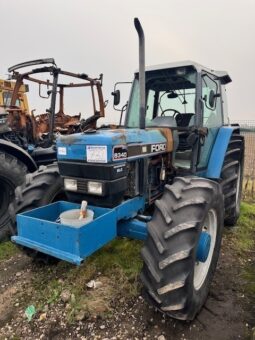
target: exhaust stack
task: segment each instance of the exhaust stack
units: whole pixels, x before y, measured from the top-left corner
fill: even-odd
[[[144,32],[140,22],[138,18],[134,18],[134,24],[138,35],[139,43],[139,84],[140,100],[139,125],[140,129],[145,129],[145,112],[146,114],[145,107],[145,41]]]

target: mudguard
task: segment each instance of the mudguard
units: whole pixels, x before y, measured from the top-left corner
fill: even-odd
[[[5,152],[10,154],[15,157],[23,163],[27,168],[29,172],[33,172],[37,170],[37,166],[35,162],[31,156],[24,150],[20,147],[16,145],[13,143],[0,139],[0,150],[2,150]]]
[[[238,128],[235,126],[225,126],[220,128],[218,133],[213,147],[211,153],[209,160],[207,169],[205,174],[203,177],[214,179],[220,179],[220,177],[225,156],[228,146],[229,142],[234,131],[238,134]]]

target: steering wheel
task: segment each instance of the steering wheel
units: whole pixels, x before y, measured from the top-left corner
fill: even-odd
[[[173,116],[174,118],[176,114],[180,114],[180,112],[174,109],[165,109],[165,110],[161,112],[161,116],[165,116],[165,112],[172,111],[170,112],[174,112]]]

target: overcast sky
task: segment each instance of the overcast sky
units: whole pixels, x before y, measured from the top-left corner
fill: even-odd
[[[216,0],[212,1],[198,0],[162,0],[158,1],[144,0],[91,0],[0,0],[0,5],[2,36],[0,75],[6,75],[9,66],[23,61],[45,57],[54,57],[58,66],[64,69],[77,72],[85,72],[92,76],[104,75],[104,97],[111,100],[107,108],[108,120],[116,120],[119,114],[112,111],[112,99],[110,94],[116,81],[128,81],[132,80],[134,70],[138,68],[138,47],[137,37],[133,24],[133,18],[138,16],[144,28],[146,39],[146,64],[150,65],[181,60],[193,60],[214,69],[228,71],[233,81],[228,87],[228,97],[229,115],[232,120],[255,119],[254,111],[255,89],[254,83],[255,73],[255,0]]]

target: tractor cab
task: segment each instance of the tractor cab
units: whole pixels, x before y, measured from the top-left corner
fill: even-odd
[[[178,170],[191,171],[196,172],[197,170],[206,168],[212,147],[218,131],[221,126],[228,125],[228,119],[226,102],[225,87],[231,80],[226,72],[214,71],[191,61],[186,61],[154,66],[146,68],[145,79],[146,96],[145,127],[147,129],[158,127],[171,129],[174,137],[174,151],[173,164]],[[126,128],[139,128],[139,74],[135,73],[132,89],[126,115],[125,124]],[[196,144],[199,139],[199,145]]]
[[[60,136],[57,141],[58,151],[58,164],[68,198],[72,201],[79,202],[84,199],[93,204],[106,207],[114,207],[124,200],[141,194],[150,206],[163,192],[165,184],[171,183],[175,176],[190,175],[199,175],[205,177],[215,178],[215,174],[208,175],[209,162],[218,132],[228,121],[226,110],[225,85],[232,80],[226,72],[213,71],[195,63],[188,61],[152,67],[148,67],[145,71],[145,106],[144,115],[140,115],[140,93],[139,72],[135,74],[126,114],[124,127],[94,128],[88,125],[82,134],[67,136]]]
[[[5,109],[9,107],[10,107],[13,93],[15,86],[15,82],[7,80],[1,80],[0,78],[0,108]],[[23,110],[28,112],[29,110],[26,92],[28,92],[28,87],[23,84],[23,86],[22,84],[17,92],[17,93],[15,105],[19,107]]]

